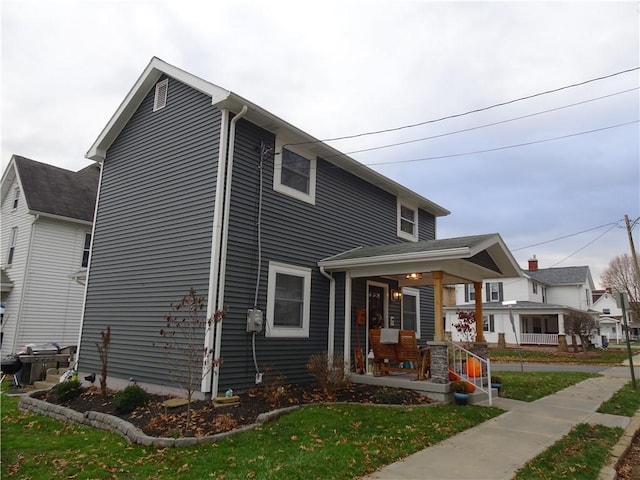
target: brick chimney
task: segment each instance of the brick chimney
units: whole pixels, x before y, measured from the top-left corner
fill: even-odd
[[[528,270],[531,271],[537,271],[538,269],[538,261],[535,254],[528,260]]]

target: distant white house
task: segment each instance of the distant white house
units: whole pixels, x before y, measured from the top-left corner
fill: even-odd
[[[17,351],[20,346],[29,343],[57,342],[61,347],[77,345],[84,292],[84,279],[89,256],[94,208],[100,171],[98,165],[91,165],[77,172],[70,171],[14,155],[2,176],[1,185],[1,249],[0,253],[2,318],[1,333],[1,351],[3,356]]]
[[[565,341],[571,345],[571,338],[565,335],[564,319],[573,312],[585,312],[593,314],[592,295],[594,284],[589,267],[585,266],[539,269],[535,256],[529,260],[528,270],[523,270],[523,277],[489,280],[485,281],[482,292],[484,337],[486,342],[493,343],[544,345],[558,345],[563,346]],[[456,285],[456,304],[445,308],[446,330],[450,332],[454,341],[463,340],[453,326],[458,321],[457,310],[472,310],[476,297],[473,284]],[[600,334],[594,330],[591,340],[594,344],[601,345]],[[503,305],[506,300],[512,305]]]
[[[593,292],[593,301],[592,310],[599,313],[600,334],[603,338],[602,340],[608,343],[612,342],[619,343],[625,339],[623,325],[623,313],[618,301],[614,295],[610,291],[604,290],[597,290]]]

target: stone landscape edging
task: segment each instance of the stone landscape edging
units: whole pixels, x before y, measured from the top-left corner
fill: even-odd
[[[598,480],[615,480],[618,478],[617,474],[617,470],[623,463],[630,449],[633,442],[640,434],[640,410],[633,415],[629,424],[625,429],[619,440],[610,453],[606,464],[599,472]]]
[[[169,447],[178,447],[214,443],[226,438],[255,428],[268,421],[273,420],[289,412],[302,407],[298,405],[283,408],[260,414],[257,418],[255,423],[232,430],[209,436],[173,438],[165,437],[151,437],[132,424],[116,416],[100,412],[92,411],[81,413],[69,408],[34,398],[33,395],[42,391],[35,391],[21,396],[18,406],[21,411],[29,411],[64,422],[93,427],[122,435],[132,443],[146,446]]]

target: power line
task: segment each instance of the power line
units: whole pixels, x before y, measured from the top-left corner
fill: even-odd
[[[633,121],[586,131],[534,141],[498,147],[489,149],[445,155],[406,160],[388,161],[365,163],[365,165],[370,166],[407,163],[417,162],[440,159],[451,158],[470,155],[493,152],[503,150],[537,144],[579,136],[615,128],[626,126],[640,122],[640,120],[633,120]]]
[[[416,139],[373,147],[354,151],[346,152],[345,155],[349,155],[359,153],[377,150],[434,139],[461,133],[465,133],[471,131],[498,125],[510,122],[524,119],[572,107],[581,105],[595,101],[638,90],[640,87],[634,87],[634,88],[606,95],[571,104],[525,115],[504,120],[468,128],[445,133]],[[340,156],[338,154],[332,156]]]
[[[588,243],[563,259],[557,262],[550,267],[549,268],[555,267],[557,265],[572,257],[574,255],[578,253],[597,241],[598,240],[609,232],[614,228],[616,227],[617,223],[616,223],[604,232]]]
[[[640,69],[640,67],[635,67],[603,76],[553,89],[495,104],[489,106],[471,110],[462,113],[450,115],[417,123],[402,126],[350,135],[306,142],[292,143],[287,145],[300,145],[349,139],[401,130],[443,121],[485,111],[499,107],[530,99],[541,96],[580,86],[632,72]]]
[[[616,221],[618,222],[613,222],[601,225],[584,230],[559,237],[555,238],[545,241],[534,244],[529,245],[515,249],[511,249],[512,252],[518,251],[550,243],[575,236],[605,227],[610,226],[614,227],[618,225],[621,220]]]

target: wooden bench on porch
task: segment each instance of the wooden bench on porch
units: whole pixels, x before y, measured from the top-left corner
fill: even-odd
[[[375,372],[381,375],[388,375],[392,372],[409,373],[416,373],[418,381],[426,379],[426,373],[430,371],[430,355],[428,349],[419,350],[414,330],[397,330],[397,343],[386,343],[385,338],[381,338],[383,333],[381,329],[371,329],[369,333],[370,344],[374,355],[374,364]],[[399,365],[405,362],[411,362],[412,368],[403,368]],[[395,332],[384,332],[390,334],[395,340]]]

